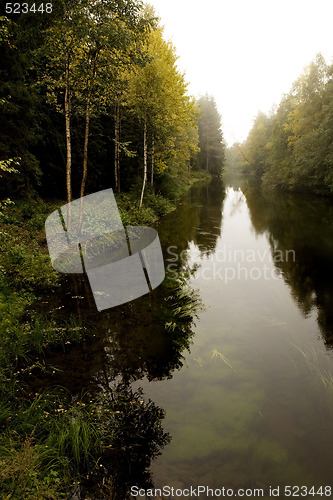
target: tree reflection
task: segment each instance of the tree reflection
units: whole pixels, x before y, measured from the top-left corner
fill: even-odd
[[[193,325],[194,319],[200,305],[199,299],[195,291],[189,287],[185,278],[179,277],[175,280],[166,280],[156,291],[136,302],[130,303],[123,308],[121,320],[116,323],[110,321],[113,314],[112,310],[106,320],[108,327],[108,335],[105,341],[105,347],[107,354],[106,365],[112,379],[120,375],[125,382],[132,382],[146,377],[150,380],[160,380],[172,377],[173,371],[182,367],[183,363],[183,352],[189,349],[193,332]]]
[[[280,272],[291,289],[294,298],[303,314],[308,315],[315,307],[318,313],[317,320],[327,346],[333,346],[333,292],[332,288],[333,276],[333,207],[331,202],[325,198],[293,195],[263,191],[257,186],[248,186],[244,191],[250,213],[252,224],[257,234],[266,234],[270,245],[275,266]],[[277,252],[285,256],[289,250],[294,250],[296,259],[274,259]]]
[[[164,411],[158,407],[151,401],[145,401],[141,389],[134,392],[129,384],[113,383],[110,387],[108,384],[106,390],[101,393],[100,397],[103,401],[103,406],[109,410],[109,418],[105,425],[105,439],[108,444],[104,449],[104,453],[99,463],[99,468],[95,468],[93,472],[83,484],[83,489],[95,493],[98,498],[107,498],[111,500],[123,500],[130,497],[130,487],[134,485],[146,489],[153,485],[149,469],[151,460],[161,454],[161,450],[170,440],[169,434],[163,431],[162,422],[164,415]]]
[[[59,325],[66,318],[72,317],[75,324],[87,333],[86,340],[81,343],[64,343],[62,351],[50,351],[43,361],[44,372],[37,368],[31,371],[31,375],[24,379],[30,395],[54,385],[64,387],[73,397],[85,392],[95,403],[103,396],[102,413],[111,416],[98,422],[99,429],[107,436],[99,463],[101,466],[97,474],[95,466],[89,475],[85,487],[89,491],[102,488],[105,498],[125,499],[129,485],[135,484],[145,488],[151,485],[149,469],[151,460],[159,454],[170,438],[162,429],[163,410],[150,401],[145,402],[143,392],[133,390],[130,384],[145,377],[149,380],[160,380],[172,377],[174,371],[183,367],[184,352],[190,348],[195,317],[201,305],[198,295],[190,286],[187,279],[186,262],[179,260],[179,267],[176,279],[166,278],[162,285],[149,294],[131,302],[109,310],[97,312],[91,296],[91,291],[84,276],[71,276],[64,287],[56,294],[44,298],[42,306],[50,315],[55,314]]]
[[[223,204],[225,197],[225,189],[222,180],[219,178],[213,178],[209,183],[202,186],[194,187],[191,192],[192,200],[200,200],[201,205],[197,230],[193,238],[194,243],[197,245],[202,254],[210,255],[215,249],[217,241],[221,234]]]

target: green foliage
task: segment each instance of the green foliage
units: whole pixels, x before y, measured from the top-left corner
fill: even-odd
[[[71,183],[73,198],[78,197],[82,173],[80,163],[87,161],[87,191],[91,192],[112,185],[116,191],[130,191],[141,182],[145,155],[148,168],[147,182],[155,192],[171,199],[179,197],[190,178],[190,172],[197,163],[199,148],[198,122],[199,118],[198,107],[188,92],[184,75],[178,69],[175,47],[164,39],[153,9],[137,0],[123,2],[83,0],[62,0],[54,4],[52,14],[43,20],[33,15],[5,18],[1,34],[2,58],[0,76],[0,160],[21,157],[20,168],[14,177],[5,173],[2,187],[4,199],[19,197],[34,189],[47,196],[64,198]],[[210,173],[220,174],[224,156],[219,117],[213,100],[209,98],[211,104],[202,112],[210,124]],[[143,128],[146,119],[146,152],[144,156]],[[201,137],[201,148],[206,148]]]
[[[2,23],[0,30],[0,152],[1,165],[0,170],[9,172],[13,171],[10,162],[15,162],[19,156],[21,169],[13,179],[4,175],[2,188],[18,189],[18,185],[25,185],[27,189],[31,189],[31,183],[38,184],[41,173],[38,162],[33,150],[38,140],[39,134],[39,121],[37,117],[37,109],[38,105],[32,81],[28,75],[30,62],[27,52],[22,47],[22,38],[18,24],[6,17],[1,19]]]
[[[247,140],[246,157],[252,168],[257,179],[260,179],[263,175],[267,167],[266,162],[267,156],[271,147],[270,139],[271,135],[272,120],[262,112],[259,112],[254,122],[253,127],[250,132]]]
[[[267,186],[296,191],[309,191],[319,194],[332,195],[333,191],[332,177],[332,142],[331,138],[333,133],[333,67],[327,65],[320,53],[313,62],[305,68],[304,72],[294,84],[289,94],[284,96],[279,106],[268,117],[263,113],[259,113],[245,143],[241,147],[244,162],[240,158],[235,163],[242,164],[248,174],[263,182]],[[235,160],[235,150],[232,156]]]
[[[89,164],[87,189],[91,192],[116,184],[112,164],[118,142],[120,163],[120,185],[125,192],[118,194],[117,201],[124,225],[151,224],[174,208],[173,200],[177,199],[193,181],[190,171],[198,150],[197,107],[188,93],[184,76],[177,69],[175,48],[164,40],[151,8],[143,9],[139,0],[120,1],[62,0],[53,3],[53,13],[47,16],[26,15],[0,19],[0,178],[0,258],[0,488],[5,497],[15,499],[68,498],[83,477],[98,477],[100,462],[110,460],[115,471],[118,458],[147,477],[147,465],[169,439],[160,425],[164,413],[151,402],[144,402],[141,394],[124,385],[97,395],[72,395],[61,389],[37,393],[30,385],[38,374],[45,378],[52,377],[59,368],[53,367],[47,356],[55,350],[70,350],[71,344],[81,342],[88,334],[79,321],[69,316],[64,321],[55,311],[45,314],[35,312],[35,302],[44,294],[52,294],[61,277],[53,270],[47,251],[44,229],[45,218],[61,203],[46,203],[36,197],[36,191],[47,199],[64,198],[66,165],[65,102],[69,107],[68,117],[70,121],[73,198],[79,193],[84,138],[89,137]],[[180,350],[187,346],[196,298],[176,285],[168,301],[171,310],[158,325],[168,333],[167,343],[172,346],[178,360]],[[147,115],[149,179],[143,207],[139,208],[138,194],[142,176],[142,119]],[[119,138],[115,134],[117,106],[119,110]],[[129,487],[118,477],[121,487]],[[160,312],[160,301],[155,307]],[[117,460],[112,459],[115,449]]]
[[[74,479],[74,485],[79,485],[83,477],[92,477],[98,474],[102,461],[111,458],[115,450],[123,460],[145,470],[147,466],[146,456],[152,458],[159,454],[160,447],[168,442],[168,435],[163,432],[160,422],[165,414],[151,402],[144,403],[141,390],[134,392],[125,386],[119,385],[93,396],[88,393],[73,397],[66,391],[60,388],[33,395],[33,401],[29,402],[21,397],[2,399],[0,406],[0,424],[2,432],[2,444],[0,448],[0,481],[1,491],[14,493],[18,499],[29,498],[33,499],[48,498],[67,498]],[[26,436],[22,441],[19,436]]]
[[[3,287],[10,289],[19,290],[30,293],[38,289],[39,293],[46,289],[57,285],[58,278],[52,267],[46,248],[41,248],[41,243],[45,241],[44,233],[41,232],[43,227],[46,216],[46,205],[41,203],[36,210],[36,204],[24,202],[21,207],[10,205],[0,219],[1,228],[0,235],[0,281]],[[36,240],[35,231],[39,231],[39,235]]]
[[[74,486],[79,488],[83,478],[99,478],[101,464],[112,462],[111,474],[119,458],[145,474],[150,459],[158,454],[160,449],[168,440],[168,435],[164,433],[160,422],[164,413],[151,402],[144,403],[140,392],[134,393],[127,387],[123,386],[101,393],[74,395],[59,387],[36,393],[29,384],[37,377],[53,377],[59,368],[53,366],[46,356],[51,350],[70,349],[73,342],[80,342],[87,337],[87,332],[76,319],[60,319],[56,312],[44,314],[35,312],[32,305],[42,290],[50,292],[57,284],[56,274],[43,265],[46,252],[43,228],[46,215],[56,207],[43,202],[32,200],[28,202],[19,202],[7,208],[1,220],[4,250],[1,254],[2,280],[0,287],[0,465],[0,489],[7,497],[20,499],[67,498],[73,493]],[[170,204],[161,196],[149,193],[147,197],[151,212],[150,218],[170,210]],[[147,218],[145,211],[134,210],[128,217],[134,218],[133,223],[142,223],[142,218]],[[119,195],[119,206],[123,205],[123,214],[132,203],[128,195]],[[118,481],[123,488],[125,482],[119,477]],[[183,318],[184,329],[188,320]]]
[[[33,446],[32,437],[27,437],[23,443],[18,447],[17,443],[12,443],[8,441],[6,449],[3,445],[0,452],[0,485],[1,491],[6,498],[21,499],[37,500],[43,498],[54,499],[65,498],[65,493],[61,493],[60,477],[57,471],[50,469],[46,474],[41,471],[39,450]]]
[[[199,138],[199,144],[200,150],[198,154],[198,163],[200,168],[213,175],[217,176],[221,175],[225,157],[225,148],[221,126],[221,117],[218,113],[216,103],[213,97],[207,94],[199,99],[197,102],[200,110],[200,114],[198,122]]]
[[[70,476],[75,477],[93,467],[102,450],[101,439],[106,438],[103,431],[105,423],[110,414],[108,409],[98,401],[92,400],[86,402],[81,398],[71,398],[69,394],[59,389],[36,395],[30,404],[22,398],[16,398],[15,402],[7,402],[6,408],[1,408],[0,418],[10,424],[10,431],[4,432],[2,441],[4,445],[0,448],[0,460],[4,465],[0,478],[2,490],[9,487],[20,490],[21,495],[45,490],[61,484],[62,489],[68,487]],[[22,444],[15,436],[27,436]],[[17,496],[17,498],[41,498],[36,496]],[[15,470],[17,474],[11,475],[10,466]]]
[[[198,111],[192,98],[187,95],[187,84],[183,75],[177,67],[177,57],[173,45],[163,39],[162,29],[158,28],[150,32],[145,46],[149,59],[146,64],[141,67],[133,68],[128,77],[128,86],[126,96],[126,107],[131,116],[139,122],[142,136],[146,126],[146,139],[148,154],[144,150],[144,146],[140,140],[138,156],[142,161],[149,160],[149,175],[151,184],[156,176],[157,182],[157,188],[164,193],[165,176],[174,177],[176,185],[188,172],[191,159],[198,149],[198,142],[196,118]]]
[[[12,164],[17,165],[19,165],[19,162],[20,158],[14,158],[16,159],[2,160],[0,162],[0,170],[4,171],[2,172],[14,173],[18,173],[18,171],[14,166],[13,168]]]
[[[165,286],[169,293],[166,299],[168,306],[165,310],[161,312],[167,334],[171,336],[175,345],[180,345],[189,349],[189,335],[191,331],[194,319],[203,308],[203,305],[201,301],[197,290],[191,289],[187,284],[185,276],[180,275],[177,280],[167,280]],[[184,339],[186,339],[185,344],[187,345],[184,346]],[[185,332],[187,335],[184,337]]]
[[[154,223],[159,218],[165,215],[169,212],[174,209],[174,204],[170,201],[160,195],[152,193],[147,193],[145,200],[145,205],[139,208],[139,200],[135,191],[130,193],[122,193],[116,196],[118,208],[119,209],[122,221],[125,226],[130,225],[142,225],[146,224],[148,225]]]

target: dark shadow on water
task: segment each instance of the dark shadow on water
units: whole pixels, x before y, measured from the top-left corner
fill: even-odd
[[[240,185],[245,195],[253,227],[258,235],[265,234],[270,245],[272,257],[276,268],[290,288],[292,296],[297,303],[304,316],[308,316],[313,310],[317,310],[317,321],[327,348],[331,348],[333,344],[333,207],[332,200],[322,197],[317,197],[305,194],[291,194],[268,190],[263,190],[260,186],[244,183]]]
[[[187,260],[187,250],[191,242],[195,242],[203,254],[213,251],[221,231],[224,188],[220,181],[215,181],[207,185],[201,184],[194,186],[177,209],[158,224],[157,228],[167,263],[169,245],[173,246],[173,257],[176,263],[172,273],[167,272],[165,281],[151,293],[126,304],[101,312],[97,312],[88,281],[84,275],[70,275],[65,278],[60,288],[31,308],[27,315],[35,318],[39,315],[50,319],[55,327],[65,328],[68,323],[81,330],[84,336],[84,342],[64,341],[62,347],[55,349],[46,349],[43,355],[36,359],[43,365],[43,369],[36,363],[29,376],[25,376],[24,382],[28,395],[52,387],[63,387],[73,398],[83,393],[96,397],[105,394],[116,413],[116,421],[110,420],[110,432],[116,429],[117,438],[112,449],[105,452],[100,463],[101,469],[87,480],[85,487],[87,492],[98,495],[102,484],[108,488],[105,498],[124,499],[128,493],[129,485],[135,484],[143,488],[153,485],[149,470],[151,461],[159,454],[171,437],[162,430],[164,411],[151,401],[146,401],[143,392],[132,390],[132,383],[145,378],[150,381],[169,379],[183,366],[184,354],[190,350],[195,319],[202,305],[196,292],[190,285],[188,279],[193,270]]]
[[[225,187],[220,178],[214,178],[209,182],[194,184],[177,209],[162,220],[157,228],[164,252],[167,258],[167,248],[171,245],[177,249],[174,251],[180,253],[188,248],[191,242],[197,245],[201,253],[208,255],[214,251],[217,240],[221,234],[223,206],[225,195]]]
[[[114,417],[106,426],[106,431],[116,435],[111,449],[104,450],[98,473],[94,472],[84,486],[85,490],[96,494],[96,498],[125,499],[130,485],[135,484],[142,488],[148,488],[152,483],[149,467],[152,460],[161,453],[162,448],[168,443],[171,437],[163,431],[162,423],[165,412],[151,401],[147,401],[141,390],[133,391],[131,384],[146,377],[149,381],[172,378],[173,372],[183,366],[184,352],[190,349],[195,317],[201,306],[199,299],[195,291],[189,287],[186,277],[179,274],[177,281],[168,279],[150,294],[122,306],[97,313],[85,276],[80,275],[68,278],[58,293],[44,299],[37,313],[48,313],[62,325],[64,320],[71,317],[77,328],[82,328],[87,339],[81,343],[65,343],[61,349],[46,351],[44,356],[35,360],[41,362],[42,371],[36,361],[30,376],[25,376],[24,381],[29,396],[58,385],[74,398],[83,394],[96,399],[103,395],[110,399],[110,408]],[[107,487],[106,497],[97,496]],[[36,303],[31,314],[35,314],[38,307]]]

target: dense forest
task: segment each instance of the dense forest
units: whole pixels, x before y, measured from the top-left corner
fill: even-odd
[[[51,3],[6,3],[6,12],[0,12],[0,421],[0,498],[24,499],[89,498],[126,499],[129,484],[151,485],[149,463],[170,439],[161,426],[164,412],[151,401],[144,403],[141,392],[133,390],[130,383],[145,376],[160,380],[182,365],[182,351],[188,347],[192,333],[191,327],[198,301],[181,277],[176,281],[167,280],[152,293],[104,314],[91,309],[91,296],[85,278],[57,273],[52,267],[47,248],[44,225],[46,219],[55,209],[69,201],[100,190],[113,188],[123,223],[127,225],[150,224],[176,207],[176,202],[194,182],[221,175],[224,161],[224,145],[220,117],[213,97],[206,95],[197,100],[189,94],[185,77],[178,67],[175,47],[167,40],[152,7],[136,0],[55,0]],[[118,356],[108,355],[101,344],[104,335]],[[86,357],[87,361],[80,375],[77,369]],[[132,354],[128,346],[133,340],[136,344]]]
[[[264,186],[275,187],[290,191],[311,192],[318,194],[333,195],[333,66],[328,65],[320,54],[306,67],[303,73],[293,85],[289,93],[284,95],[279,105],[267,115],[260,111],[257,116],[246,140],[243,144],[236,143],[228,150],[228,157],[229,165],[237,168],[248,175],[261,181]]]
[[[45,198],[71,199],[107,187],[113,187],[116,193],[134,191],[139,194],[139,206],[143,205],[146,190],[172,199],[178,196],[182,188],[188,183],[191,170],[204,170],[215,175],[221,174],[224,160],[224,149],[220,118],[213,98],[207,95],[196,102],[188,93],[184,74],[178,69],[175,47],[163,38],[163,32],[152,8],[135,0],[98,2],[86,0],[60,1],[53,2],[48,13],[13,13],[1,18],[0,129],[0,155],[2,175],[2,199],[10,191],[11,195],[36,192]]]

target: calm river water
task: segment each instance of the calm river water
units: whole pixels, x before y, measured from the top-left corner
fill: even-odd
[[[333,255],[333,205],[326,199],[266,193],[250,186],[228,185],[214,179],[211,183],[194,185],[177,209],[162,220],[157,226],[164,253],[167,276],[163,284],[150,294],[122,306],[97,313],[86,280],[70,278],[66,286],[52,296],[53,309],[62,311],[66,319],[71,314],[94,335],[94,340],[52,355],[51,364],[58,368],[53,383],[68,387],[72,392],[114,390],[112,397],[122,398],[125,414],[119,411],[118,451],[111,470],[120,499],[129,498],[130,485],[161,487],[165,485],[181,489],[203,485],[212,488],[262,488],[290,486],[324,487],[332,484],[333,442]],[[51,381],[39,378],[35,385],[48,385]],[[44,304],[48,311],[51,302],[46,298]],[[140,386],[143,390],[142,394],[136,392]]]
[[[182,352],[185,358],[181,369],[173,371],[169,379],[158,381],[139,380],[146,396],[166,411],[163,427],[173,438],[151,467],[155,486],[169,485],[179,488],[200,485],[212,487],[249,488],[290,485],[324,486],[332,484],[333,442],[333,269],[333,206],[327,200],[263,193],[251,187],[241,188],[213,181],[210,185],[195,185],[179,209],[163,220],[157,228],[165,250],[165,259],[171,278],[176,276],[180,264],[190,272],[189,280],[191,288],[197,289],[204,307],[196,321],[189,351]]]

